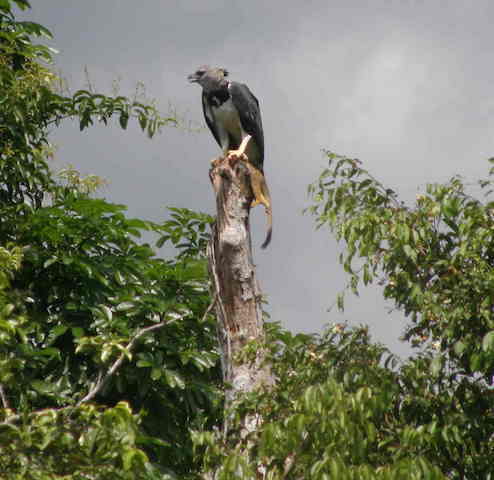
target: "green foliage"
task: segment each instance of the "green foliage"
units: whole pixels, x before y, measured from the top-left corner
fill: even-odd
[[[82,90],[67,98],[54,91],[55,76],[41,63],[51,60],[51,49],[32,43],[32,36],[51,36],[47,29],[34,23],[16,21],[10,0],[0,0],[0,241],[0,477],[7,479],[83,479],[185,478],[195,472],[189,428],[207,428],[217,421],[221,406],[220,377],[213,319],[205,313],[210,301],[204,249],[208,216],[183,209],[172,209],[172,218],[161,224],[126,217],[125,208],[91,196],[101,182],[96,176],[83,178],[72,168],[64,169],[59,182],[47,166],[51,151],[48,133],[66,117],[79,119],[81,130],[97,121],[105,123],[116,115],[124,130],[130,117],[137,119],[141,129],[151,136],[163,125],[174,124],[174,119],[161,117],[154,107],[119,97],[109,97]],[[140,240],[142,234],[158,236],[160,246],[169,239],[180,251],[174,259],[159,258],[153,248]],[[30,7],[27,1],[17,0],[15,4],[24,9]]]
[[[418,195],[415,204],[410,207],[399,201],[395,193],[385,187],[362,168],[361,162],[328,152],[329,167],[323,171],[318,181],[309,187],[314,203],[310,210],[316,217],[319,227],[327,225],[347,247],[339,259],[350,276],[350,286],[355,292],[359,285],[377,281],[384,286],[384,295],[404,311],[410,321],[405,336],[414,346],[426,348],[424,353],[409,361],[402,369],[401,420],[413,433],[406,434],[402,441],[420,444],[429,460],[451,478],[489,478],[492,470],[489,459],[494,455],[494,403],[492,395],[494,368],[493,341],[494,316],[492,289],[494,279],[493,246],[493,203],[489,200],[491,180],[479,181],[480,188],[486,191],[486,199],[482,201],[467,193],[463,182],[456,176],[444,185],[428,185],[425,194]]]
[[[157,246],[160,247],[167,241],[171,242],[175,248],[179,250],[179,257],[181,258],[185,256],[205,258],[206,247],[209,239],[209,235],[206,230],[207,225],[211,226],[214,220],[210,215],[181,208],[169,208],[171,219],[167,221],[163,227],[164,234],[160,236],[157,242]]]
[[[112,408],[101,408],[94,405],[86,405],[77,409],[65,409],[61,410],[47,409],[38,412],[15,423],[0,423],[0,441],[3,445],[0,466],[2,473],[13,479],[42,480],[57,478],[123,479],[146,478],[165,478],[153,469],[146,454],[136,446],[139,419],[132,415],[130,407],[122,401]]]
[[[48,128],[59,125],[64,118],[78,119],[81,131],[97,121],[107,124],[109,119],[116,116],[121,127],[125,129],[130,118],[135,118],[142,129],[151,137],[163,126],[177,124],[174,118],[161,116],[155,107],[135,101],[123,96],[111,97],[84,90],[77,91],[73,96],[64,96],[55,92],[57,77],[39,61],[51,63],[53,49],[31,42],[31,36],[43,36],[51,38],[51,33],[43,26],[30,22],[20,22],[15,19],[9,0],[4,0],[0,5],[0,109],[0,136],[2,143],[0,170],[0,201],[13,203],[21,214],[24,210],[25,199],[35,206],[40,206],[45,191],[53,186],[46,159],[50,154],[50,147],[47,136]],[[28,7],[28,2],[19,1],[18,5]]]
[[[427,341],[437,342],[438,350],[454,362],[464,375],[481,375],[485,382],[491,384],[494,371],[493,329],[494,237],[493,202],[487,200],[483,202],[469,195],[460,179],[456,177],[444,185],[428,185],[425,194],[417,196],[416,204],[410,208],[399,202],[392,190],[386,189],[365,170],[361,168],[359,161],[328,154],[330,165],[311,188],[315,204],[312,209],[320,225],[328,224],[338,237],[346,242],[347,250],[341,257],[345,270],[350,273],[354,287],[362,280],[366,284],[377,278],[384,287],[384,296],[394,301],[410,318],[412,323],[404,337],[419,345]],[[491,181],[481,182],[482,189],[490,187]]]
[[[195,433],[196,451],[206,460],[206,469],[217,470],[221,479],[238,478],[255,479],[258,472],[265,471],[268,479],[300,478],[309,479],[446,479],[437,464],[433,463],[433,453],[446,443],[439,433],[434,438],[418,420],[419,412],[403,402],[405,398],[410,402],[422,397],[423,392],[417,387],[408,389],[402,381],[408,365],[397,371],[390,367],[397,361],[384,347],[371,343],[365,327],[350,329],[343,325],[330,326],[323,336],[293,335],[272,325],[267,345],[271,347],[271,360],[278,382],[272,390],[252,394],[239,405],[229,418],[233,419],[232,435],[227,441],[218,433]],[[245,435],[240,427],[242,418],[247,412],[263,419],[258,429]],[[421,372],[420,379],[426,382],[428,377]],[[456,442],[448,436],[448,441]]]
[[[293,335],[271,324],[266,347],[270,348],[272,365],[278,382],[272,389],[252,394],[242,400],[227,416],[231,422],[229,438],[216,431],[195,431],[194,440],[197,457],[203,460],[205,471],[216,471],[219,479],[241,478],[256,479],[261,471],[271,480],[290,478],[319,479],[435,479],[492,478],[493,433],[491,400],[486,397],[486,391],[467,378],[451,375],[430,375],[436,352],[430,349],[405,362],[400,362],[383,347],[370,341],[366,327],[351,328],[338,324],[329,327],[321,337],[314,335]],[[246,434],[243,420],[246,415],[260,420],[257,428]]]
[[[191,455],[187,430],[191,425],[202,426],[215,419],[220,396],[215,386],[219,382],[212,318],[202,318],[209,302],[205,261],[190,251],[184,251],[180,259],[167,261],[156,257],[149,246],[136,243],[132,238],[144,230],[153,229],[160,232],[171,227],[166,221],[162,226],[124,217],[123,207],[71,192],[59,192],[52,206],[39,208],[19,226],[18,242],[25,246],[22,266],[13,276],[12,285],[0,324],[0,381],[8,395],[10,409],[5,412],[5,422],[10,423],[9,410],[19,412],[29,431],[25,435],[35,435],[49,443],[52,429],[63,422],[64,415],[80,415],[86,407],[78,404],[123,353],[126,360],[95,398],[100,403],[112,405],[125,399],[134,410],[144,412],[136,441],[156,463],[186,472],[191,470]],[[95,466],[113,447],[101,429],[109,409],[91,418],[96,437],[102,439],[98,451],[101,457],[81,458],[82,462]],[[57,436],[51,458],[43,448],[36,452],[45,470],[59,474],[57,456],[64,454]],[[161,321],[164,325],[156,333],[143,336],[132,351],[127,348],[138,332]],[[27,443],[17,442],[11,445],[12,456],[22,456]],[[107,477],[101,472],[91,478],[110,478],[118,470],[113,463]],[[31,420],[43,418],[43,426],[51,419],[46,431]],[[127,429],[137,429],[132,416],[127,416]],[[76,448],[79,437],[72,431],[75,444],[66,448]],[[141,450],[135,450],[140,458],[147,458]],[[51,415],[40,417],[39,408]],[[177,217],[183,222],[187,213]]]

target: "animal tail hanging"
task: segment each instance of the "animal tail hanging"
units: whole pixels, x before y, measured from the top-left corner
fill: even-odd
[[[250,164],[249,165],[249,169],[251,177],[251,185],[254,196],[254,199],[251,205],[251,209],[259,204],[264,205],[267,218],[267,232],[265,240],[261,246],[264,250],[269,244],[272,237],[272,209],[270,193],[264,174],[259,170]]]

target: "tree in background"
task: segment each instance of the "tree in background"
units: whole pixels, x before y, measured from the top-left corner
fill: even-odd
[[[183,478],[195,469],[189,429],[209,427],[216,421],[221,398],[218,389],[220,376],[214,326],[206,310],[210,303],[205,258],[206,227],[211,218],[182,209],[171,209],[171,219],[160,224],[125,217],[125,208],[91,196],[99,183],[98,177],[83,178],[69,167],[57,181],[48,164],[52,151],[48,133],[66,118],[77,119],[82,130],[95,123],[108,123],[115,117],[122,128],[133,118],[150,137],[163,126],[176,124],[173,118],[163,118],[154,107],[121,96],[111,97],[82,90],[69,97],[56,92],[57,77],[44,65],[51,60],[52,50],[30,40],[38,36],[52,37],[42,25],[15,20],[13,5],[25,10],[30,6],[26,0],[0,0],[0,454],[0,477],[11,479],[83,479]],[[150,246],[139,241],[142,232],[157,234],[159,246],[170,240],[177,248],[177,256],[166,260],[158,257]]]
[[[340,260],[351,277],[350,286],[355,292],[360,281],[366,284],[376,280],[384,287],[384,296],[405,312],[409,322],[404,338],[416,346],[426,346],[425,352],[403,366],[402,373],[406,395],[400,400],[405,417],[424,437],[421,449],[450,478],[492,478],[494,470],[491,462],[494,452],[494,289],[494,203],[491,199],[494,168],[490,170],[488,179],[479,181],[478,186],[485,199],[479,199],[470,194],[461,178],[455,177],[445,184],[428,185],[424,194],[417,196],[415,205],[408,207],[364,169],[358,160],[342,157],[328,152],[329,166],[310,188],[315,203],[312,209],[320,226],[328,225],[347,246]],[[408,397],[410,390],[423,394],[414,400]]]

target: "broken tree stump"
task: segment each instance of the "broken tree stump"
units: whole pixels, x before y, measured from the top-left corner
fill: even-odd
[[[240,358],[239,353],[249,341],[258,341],[259,346],[264,343],[264,333],[261,303],[261,293],[256,276],[252,253],[249,217],[251,204],[254,197],[251,187],[249,170],[244,161],[234,161],[223,158],[214,162],[210,172],[210,177],[216,197],[217,215],[208,249],[209,270],[211,279],[217,320],[218,337],[222,353],[223,380],[227,384],[226,397],[227,408],[238,394],[274,384],[269,366],[265,361],[265,350],[259,347],[254,358],[244,356]]]

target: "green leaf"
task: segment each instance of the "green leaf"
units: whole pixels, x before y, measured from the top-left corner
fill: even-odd
[[[185,387],[185,383],[181,376],[175,371],[173,370],[168,369],[164,369],[164,371],[165,379],[168,385],[172,388],[178,387],[180,389],[184,389]]]
[[[28,0],[13,0],[16,4],[21,10],[25,10],[29,8],[32,8]]]
[[[48,345],[52,344],[56,339],[57,338],[62,335],[68,330],[68,326],[66,325],[58,325],[48,334],[47,345]]]
[[[52,383],[44,381],[38,380],[32,380],[31,385],[34,389],[40,393],[45,394],[53,392],[54,386]]]
[[[406,244],[403,247],[405,253],[408,257],[414,261],[418,260],[417,259],[417,254],[416,252],[410,245]]]
[[[4,11],[9,12],[11,11],[10,1],[8,0],[0,0],[0,9]]]
[[[344,294],[342,293],[338,293],[337,296],[337,306],[338,310],[343,311],[344,309]]]
[[[120,312],[127,311],[135,307],[135,305],[134,303],[129,301],[125,301],[117,305],[116,310]]]
[[[114,273],[115,279],[120,286],[126,285],[124,284],[126,283],[125,279],[122,274],[118,271]]]
[[[132,465],[132,461],[135,455],[135,451],[134,449],[130,449],[126,451],[125,451],[122,457],[124,470],[127,471],[131,469]]]
[[[470,367],[472,371],[477,372],[481,369],[482,363],[482,359],[481,355],[477,354],[473,354],[470,358]]]
[[[442,369],[443,365],[443,356],[439,354],[433,358],[433,359],[431,363],[431,368],[430,370],[433,377],[437,377],[440,373]]]
[[[144,115],[142,114],[138,116],[139,124],[142,130],[145,131],[147,124],[147,117]]]
[[[153,365],[152,362],[151,362],[147,360],[138,360],[136,364],[138,368],[145,368],[150,367]]]
[[[85,332],[83,328],[79,327],[73,327],[71,330],[73,335],[76,339],[80,338],[85,335]]]
[[[482,348],[485,352],[494,350],[494,331],[489,331],[484,337],[482,343]]]
[[[463,341],[457,341],[454,346],[454,350],[457,355],[460,355],[466,350],[467,346]]]
[[[32,22],[22,21],[24,22],[18,22],[17,24],[21,27],[29,34],[31,34],[39,36],[43,36],[49,39],[52,39],[53,37],[50,31],[46,28],[39,24]]]
[[[106,320],[110,322],[111,321],[113,317],[113,313],[111,309],[105,305],[101,305],[100,308],[102,312],[103,312],[106,319]],[[121,305],[117,306],[117,311],[120,306]]]
[[[127,128],[129,117],[129,115],[126,111],[122,112],[119,118],[119,121],[121,128],[125,130]]]
[[[43,267],[43,268],[47,268],[51,265],[59,260],[58,257],[52,257],[44,262]]]
[[[197,367],[200,371],[203,371],[211,366],[209,360],[199,355],[193,355],[192,357],[192,361]]]

